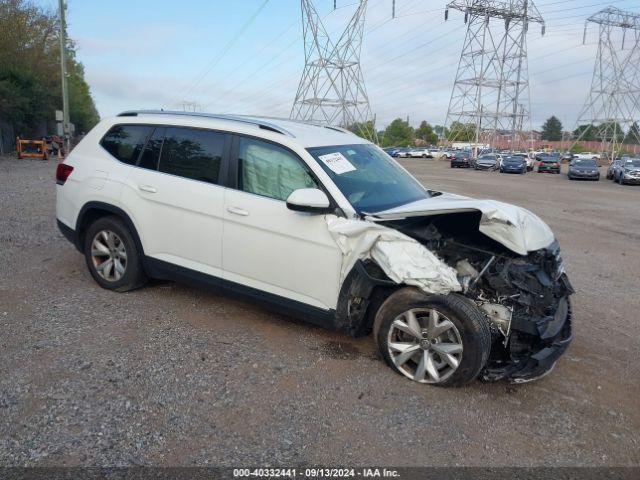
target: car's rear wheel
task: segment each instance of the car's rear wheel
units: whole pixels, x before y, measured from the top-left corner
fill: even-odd
[[[475,379],[485,365],[490,351],[490,331],[485,319],[476,306],[463,297],[455,294],[445,295],[428,295],[417,289],[408,287],[397,291],[384,302],[377,313],[374,324],[374,336],[381,354],[389,366],[402,375],[416,382],[448,387],[463,385]]]
[[[142,263],[141,257],[137,249],[131,233],[122,220],[114,216],[100,217],[89,226],[86,232],[84,246],[84,251],[86,263],[93,278],[103,288],[120,292],[125,292],[143,286],[147,280]]]

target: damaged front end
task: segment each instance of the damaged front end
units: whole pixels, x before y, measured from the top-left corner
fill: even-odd
[[[486,381],[508,380],[514,382],[525,382],[537,379],[550,372],[558,359],[568,347],[572,337],[570,295],[574,292],[564,270],[558,244],[554,241],[546,247],[522,254],[516,252],[481,232],[482,212],[465,211],[387,220],[379,219],[379,224],[392,228],[416,240],[456,270],[463,295],[473,302],[485,315],[492,331],[492,341],[489,359],[480,376]]]

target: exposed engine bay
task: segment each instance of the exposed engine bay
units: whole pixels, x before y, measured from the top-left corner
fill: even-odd
[[[557,241],[547,247],[521,256],[479,231],[481,212],[458,212],[427,216],[419,216],[379,223],[392,228],[418,241],[456,271],[462,288],[461,293],[476,305],[485,314],[492,332],[492,342],[489,360],[480,377],[488,382],[505,379],[516,382],[531,381],[548,373],[571,341],[571,310],[569,299],[573,289],[564,271]]]

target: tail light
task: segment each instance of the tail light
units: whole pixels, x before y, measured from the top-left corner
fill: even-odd
[[[64,185],[64,184],[72,172],[74,167],[63,163],[57,164],[56,175],[56,183],[59,185]]]

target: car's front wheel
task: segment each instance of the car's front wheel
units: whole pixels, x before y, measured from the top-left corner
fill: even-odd
[[[463,385],[476,378],[486,363],[490,352],[490,331],[484,317],[476,306],[463,297],[455,294],[445,295],[428,295],[415,288],[407,287],[393,293],[382,305],[376,315],[374,326],[374,336],[381,354],[389,366],[397,372],[414,381],[446,387]]]
[[[143,286],[147,280],[142,263],[141,257],[137,249],[131,233],[122,220],[114,216],[100,217],[89,226],[86,232],[84,246],[84,251],[86,263],[93,278],[103,288],[120,292],[125,292]]]

